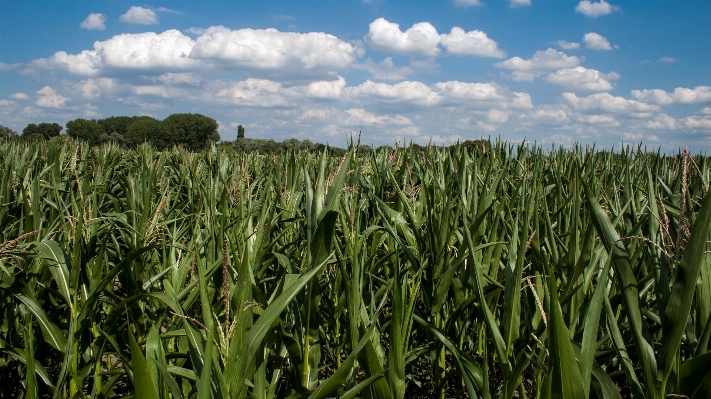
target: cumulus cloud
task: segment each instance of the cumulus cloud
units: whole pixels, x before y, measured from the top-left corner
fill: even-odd
[[[247,107],[290,107],[294,105],[286,98],[285,90],[280,83],[268,80],[251,78],[244,81],[236,82],[227,82],[215,81],[204,93],[203,99],[208,102],[216,102],[232,104],[236,104]]]
[[[546,81],[560,86],[568,90],[575,91],[600,92],[612,90],[614,87],[611,81],[616,80],[620,78],[619,74],[612,72],[606,74],[594,69],[590,69],[579,66],[579,67],[562,69],[548,75]]]
[[[126,23],[148,25],[153,24],[158,24],[158,18],[155,12],[149,9],[138,6],[132,6],[127,12],[119,17],[119,20]]]
[[[440,38],[436,29],[428,22],[421,22],[415,24],[404,32],[400,30],[399,24],[389,22],[383,18],[378,18],[369,25],[369,32],[364,38],[367,43],[372,47],[379,50],[392,52],[412,56],[437,56],[440,52],[438,46]]]
[[[70,99],[59,94],[52,88],[48,86],[44,87],[36,92],[36,99],[35,104],[40,107],[47,108],[63,108],[66,102]]]
[[[199,74],[195,73],[166,73],[161,75],[154,79],[164,84],[171,85],[185,85],[196,86],[200,84],[202,80]]]
[[[310,83],[305,89],[305,93],[308,97],[320,99],[339,99],[346,84],[345,78],[339,76],[337,81],[319,81]]]
[[[581,59],[576,56],[570,56],[550,48],[545,51],[537,51],[531,59],[526,60],[519,57],[514,57],[496,64],[496,67],[512,71],[512,79],[519,81],[531,81],[536,77],[548,72],[565,68],[573,68],[577,66],[581,63]]]
[[[464,103],[469,103],[466,105],[471,105],[471,102],[475,102],[498,103],[503,102],[506,98],[506,93],[497,85],[493,83],[474,83],[454,81],[436,83],[435,86],[439,91],[439,95],[444,98],[448,99],[450,103],[462,105]]]
[[[582,113],[593,114],[605,114],[603,113],[618,114],[635,118],[646,118],[659,111],[658,106],[617,96],[610,95],[609,93],[600,93],[592,94],[586,97],[579,97],[573,93],[567,92],[562,95],[564,99],[571,108]]]
[[[412,67],[407,66],[399,67],[395,66],[392,57],[388,57],[379,63],[375,63],[372,59],[368,58],[363,64],[353,64],[351,68],[365,70],[371,73],[376,79],[393,80],[399,80],[403,79],[407,76],[414,74],[415,72]]]
[[[449,53],[457,55],[471,55],[483,57],[502,58],[507,54],[498,48],[497,42],[489,38],[484,32],[477,30],[466,32],[461,28],[457,27],[453,27],[450,33],[440,35],[440,41],[447,51]]]
[[[252,29],[231,30],[222,26],[207,28],[196,41],[189,58],[204,60],[231,67],[245,68],[252,70],[273,70],[277,69],[294,70],[319,70],[334,71],[348,68],[362,54],[362,50],[329,34],[318,32],[303,33],[281,32],[275,29],[256,30]]]
[[[678,87],[673,92],[669,93],[661,89],[632,90],[632,96],[643,102],[651,104],[662,105],[683,104],[683,105],[707,103],[711,102],[711,86],[698,86],[693,89]]]
[[[537,125],[552,126],[563,126],[571,121],[565,109],[562,109],[560,106],[548,104],[544,104],[533,109],[526,114],[524,123],[529,126]],[[534,123],[527,122],[529,121]]]
[[[454,4],[457,6],[466,8],[474,6],[480,6],[484,4],[479,0],[454,0]]]
[[[597,17],[610,14],[619,10],[618,6],[611,5],[604,0],[600,0],[599,2],[594,2],[590,0],[581,0],[576,7],[575,11],[586,16],[590,18],[597,18]]]
[[[666,56],[658,59],[659,62],[666,63],[674,63],[679,61],[679,59]]]
[[[77,92],[79,92],[82,97],[89,99],[96,99],[103,95],[108,94],[118,85],[115,79],[107,78],[90,78],[81,81],[74,85],[73,89]]]
[[[352,108],[345,111],[346,117],[339,120],[340,124],[347,126],[387,125],[409,126],[413,124],[410,119],[399,114],[392,116],[386,114],[384,115],[377,115],[360,108]]]
[[[366,82],[354,87],[349,87],[345,89],[345,94],[352,99],[381,102],[400,103],[409,103],[424,106],[437,104],[441,100],[439,96],[423,83],[414,81],[405,81],[392,85],[381,83],[377,83],[367,80]]]
[[[694,129],[711,130],[711,118],[706,118],[700,117],[693,116],[682,119],[682,121],[687,128]]]
[[[94,30],[98,30],[102,31],[106,29],[106,27],[104,23],[106,19],[105,15],[98,13],[91,13],[79,26],[84,29]]]
[[[201,36],[194,40],[177,30],[169,30],[162,33],[149,32],[136,34],[121,34],[104,41],[95,41],[93,50],[85,50],[76,55],[61,51],[46,59],[39,59],[31,62],[28,69],[63,69],[73,74],[86,76],[119,75],[126,71],[140,71],[150,75],[171,72],[205,71],[211,68],[240,69],[257,74],[307,75],[319,80],[324,78],[337,79],[337,72],[348,68],[362,54],[362,50],[329,34],[313,32],[304,34],[278,31],[274,29],[259,30],[247,29],[233,30],[220,26],[204,29]]]
[[[587,48],[594,50],[611,50],[612,46],[606,38],[594,32],[591,32],[584,35],[583,39],[583,43],[585,44]]]
[[[16,92],[8,97],[16,100],[28,100],[31,98],[26,94],[21,92]]]
[[[569,42],[565,40],[559,40],[555,42],[558,46],[562,48],[562,49],[569,50],[579,49],[581,46],[581,44],[576,42]]]
[[[646,128],[653,129],[657,130],[662,129],[672,130],[677,128],[677,123],[676,119],[666,114],[659,114],[653,119],[646,122],[645,125]]]
[[[529,6],[531,5],[531,0],[510,0],[509,3],[510,7],[513,8]]]

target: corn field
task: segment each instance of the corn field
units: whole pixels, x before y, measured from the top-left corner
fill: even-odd
[[[179,149],[159,153],[145,145],[131,151],[109,145],[95,147],[59,138],[45,143],[0,143],[0,398],[380,398],[711,398],[711,195],[707,195],[711,172],[710,158],[683,152],[672,156],[629,149],[615,152],[579,147],[546,150],[502,143],[462,146],[369,150],[354,145],[343,158],[322,153],[234,154],[215,148],[195,154]]]

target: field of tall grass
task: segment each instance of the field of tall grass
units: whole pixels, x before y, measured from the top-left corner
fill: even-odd
[[[94,147],[64,139],[0,144],[0,397],[5,398],[376,398],[681,398],[711,398],[711,195],[707,195],[711,169],[710,158],[685,152],[673,156],[630,150],[615,153],[580,147],[545,151],[502,143],[461,146],[370,150],[355,146],[343,157],[304,152],[275,155],[243,154],[212,149],[198,153],[177,149],[160,153],[144,145],[132,151],[109,145]]]

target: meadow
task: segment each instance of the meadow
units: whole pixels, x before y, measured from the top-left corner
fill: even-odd
[[[353,145],[345,156],[330,156],[328,150],[260,155],[211,148],[197,153],[178,148],[160,152],[144,144],[131,151],[111,144],[94,147],[62,137],[45,142],[8,142],[0,145],[0,398],[379,398],[681,398],[711,398],[711,195],[707,195],[711,168],[710,158],[684,152],[668,155],[627,148],[613,152],[586,147],[547,149],[482,141],[469,145],[370,149]]]

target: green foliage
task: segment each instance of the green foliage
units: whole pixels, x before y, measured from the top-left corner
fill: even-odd
[[[243,126],[242,125],[238,125],[237,134],[237,139],[244,139],[245,137],[245,130]]]
[[[506,143],[373,149],[352,145],[344,157],[307,142],[270,143],[275,151],[246,154],[229,142],[200,152],[174,147],[160,151],[146,144],[127,150],[114,145],[89,146],[87,142],[56,139],[43,142],[12,140],[0,144],[0,397],[105,398],[395,398],[649,398],[708,398],[711,392],[711,235],[711,158],[684,153],[671,156],[627,151],[614,153],[579,147],[549,151]],[[144,117],[131,123],[125,134],[145,134],[136,144],[154,140],[161,121]]]
[[[117,134],[122,136],[126,134],[129,126],[134,122],[143,117],[135,116],[114,116],[98,120],[97,122],[102,128],[103,132],[108,135]]]
[[[0,140],[12,140],[18,138],[18,133],[8,127],[7,127],[0,125]]]
[[[48,140],[54,137],[58,137],[63,129],[63,127],[57,123],[50,123],[44,122],[37,125],[35,124],[28,124],[28,126],[23,129],[22,138],[30,140]]]
[[[143,143],[147,142],[159,149],[169,148],[173,145],[173,141],[167,128],[162,121],[149,117],[140,117],[133,121],[128,127],[123,137],[125,144],[131,148]]]
[[[79,118],[74,120],[73,120],[66,123],[67,135],[75,139],[86,141],[91,145],[96,145],[102,142],[104,132],[101,126],[94,120],[88,120]]]
[[[299,152],[303,151],[316,153],[317,152],[323,152],[326,148],[326,144],[314,143],[308,140],[301,141],[294,138],[287,139],[281,142],[277,142],[272,139],[238,138],[238,140],[231,142],[225,142],[221,143],[221,148],[225,150],[233,152],[246,153],[258,152],[261,154],[280,154],[292,151]],[[329,147],[330,154],[334,156],[345,156],[346,150],[334,147]]]
[[[220,137],[217,131],[218,125],[215,120],[206,116],[199,114],[184,113],[182,114],[173,114],[164,119],[163,123],[169,133],[169,140],[158,145],[160,149],[162,144],[166,148],[175,145],[183,145],[192,151],[199,151],[207,147],[210,143],[219,141]]]

